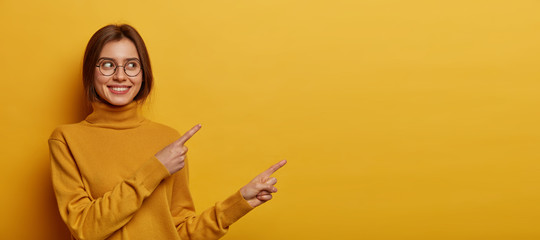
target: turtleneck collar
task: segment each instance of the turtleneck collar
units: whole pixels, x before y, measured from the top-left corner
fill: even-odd
[[[122,129],[133,128],[141,125],[146,119],[139,113],[139,104],[135,101],[123,106],[118,107],[96,101],[92,103],[93,112],[84,120],[93,126],[100,127],[118,129]]]

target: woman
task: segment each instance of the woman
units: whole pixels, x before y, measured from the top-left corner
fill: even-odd
[[[148,54],[143,40],[134,28],[128,25],[109,25],[97,31],[90,40],[86,49],[83,64],[83,79],[85,91],[94,111],[82,122],[58,127],[52,134],[49,140],[53,184],[61,216],[75,239],[217,239],[224,235],[230,225],[254,208],[269,200],[277,190],[273,185],[278,181],[270,175],[287,162],[281,161],[255,178],[233,195],[196,216],[194,205],[189,192],[185,144],[202,126],[197,125],[181,136],[172,128],[147,120],[139,114],[139,108],[151,91],[153,78]]]

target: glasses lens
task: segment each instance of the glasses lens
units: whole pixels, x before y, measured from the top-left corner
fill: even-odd
[[[109,60],[103,60],[99,65],[99,69],[102,74],[108,76],[114,74],[116,67],[115,63],[113,61]]]
[[[139,62],[135,60],[130,60],[132,61],[128,61],[124,66],[125,73],[129,76],[133,77],[139,74],[141,70],[141,66]]]

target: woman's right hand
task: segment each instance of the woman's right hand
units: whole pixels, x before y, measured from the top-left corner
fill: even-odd
[[[184,167],[185,163],[186,154],[189,149],[184,145],[187,140],[189,140],[201,127],[200,123],[188,131],[177,140],[167,146],[154,155],[167,169],[171,175],[176,172],[180,170]]]

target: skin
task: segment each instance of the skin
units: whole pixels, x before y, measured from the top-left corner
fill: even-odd
[[[96,66],[94,84],[98,95],[105,101],[114,106],[123,106],[131,103],[141,88],[142,82],[142,74],[132,77],[127,76],[121,67],[118,67],[114,75],[108,76],[102,75]],[[272,194],[278,191],[274,186],[277,182],[277,179],[270,176],[275,172],[286,164],[287,160],[282,160],[257,176],[247,184],[240,189],[240,193],[252,207],[256,207],[272,199]],[[184,145],[192,136],[200,130],[202,125],[198,124],[188,131],[178,139],[167,146],[154,155],[166,167],[171,175],[185,167],[185,161],[188,148]],[[128,39],[120,39],[122,40],[109,42],[105,44],[100,54],[100,58],[111,58],[119,65],[123,66],[128,59],[134,58],[138,58],[138,52],[134,44]],[[116,93],[110,87],[120,87],[120,86],[129,88],[128,92]]]
[[[140,73],[134,77],[130,77],[126,75],[122,67],[117,67],[116,72],[110,76],[105,76],[99,72],[99,70],[96,66],[95,71],[95,77],[94,84],[97,94],[105,101],[114,106],[123,106],[128,104],[133,101],[140,89],[142,84],[142,73]],[[100,54],[100,58],[112,58],[118,65],[123,66],[128,59],[138,58],[138,52],[133,42],[128,39],[124,38],[118,41],[112,41],[105,44]],[[115,93],[112,89],[112,87],[129,87],[128,91],[124,93]]]
[[[270,176],[275,172],[286,164],[287,160],[282,160],[257,176],[246,185],[240,189],[240,192],[244,198],[252,207],[256,207],[272,199],[272,193],[277,192],[277,188],[273,186],[277,183],[277,179]],[[200,130],[201,126],[200,123],[188,131],[178,139],[154,155],[169,171],[172,174],[178,171],[184,167],[186,156],[188,149],[185,144],[196,132]]]

